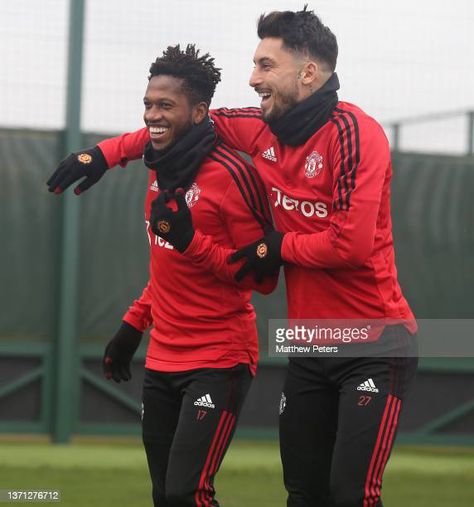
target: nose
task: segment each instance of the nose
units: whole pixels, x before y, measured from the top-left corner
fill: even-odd
[[[249,81],[249,85],[254,88],[263,82],[262,81],[261,75],[257,67],[255,67],[252,72]]]
[[[161,108],[155,107],[150,107],[150,108],[144,110],[144,121],[147,122],[154,123],[152,122],[157,122],[162,119],[162,112]]]

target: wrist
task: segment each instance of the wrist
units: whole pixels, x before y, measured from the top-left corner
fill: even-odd
[[[281,247],[285,234],[279,231],[275,231],[277,230],[270,232],[271,240],[271,241],[281,249]]]
[[[124,319],[119,329],[124,331],[130,334],[141,335],[143,334],[143,331],[141,330],[136,326]]]
[[[282,247],[285,234],[275,230],[266,235],[265,241],[268,245],[268,247],[272,250],[273,254],[281,258]]]
[[[109,166],[104,154],[103,153],[98,144],[92,148],[84,151],[92,156],[92,163],[93,163],[95,167],[105,170],[109,169]]]
[[[197,230],[193,230],[193,235],[191,240],[186,249],[181,253],[190,259],[193,259],[196,255],[199,256],[201,252],[202,242],[204,237],[200,230],[196,229]]]
[[[190,229],[186,231],[185,231],[181,237],[179,243],[175,248],[181,253],[184,254],[187,250],[194,239],[195,233],[194,229]]]
[[[133,326],[126,321],[122,321],[122,323],[112,340],[116,342],[119,347],[124,346],[128,349],[129,348],[138,347],[139,344],[142,338],[143,333]]]
[[[289,233],[285,233],[282,239],[281,248],[281,254],[282,262],[287,263],[292,263],[292,259],[289,255],[289,252],[291,248],[292,237],[296,234],[292,232]]]

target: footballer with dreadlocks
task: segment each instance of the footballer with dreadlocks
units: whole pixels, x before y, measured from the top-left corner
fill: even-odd
[[[275,289],[278,273],[257,282],[252,278],[239,283],[234,279],[237,268],[227,262],[227,255],[248,243],[257,240],[272,225],[263,186],[251,166],[216,138],[207,111],[221,74],[209,54],[200,55],[193,44],[183,50],[178,46],[170,47],[151,65],[148,85],[144,98],[144,119],[149,136],[142,158],[150,171],[145,206],[145,223],[150,245],[150,279],[140,298],[129,308],[118,331],[106,348],[103,363],[105,376],[118,382],[130,379],[130,363],[145,330],[152,325],[146,357],[142,417],[143,439],[153,486],[154,506],[218,506],[213,485],[215,476],[233,436],[238,416],[255,372],[258,355],[258,344],[255,313],[250,301],[252,288],[266,294]],[[80,153],[81,161],[89,166],[100,162],[103,156],[97,147]]]

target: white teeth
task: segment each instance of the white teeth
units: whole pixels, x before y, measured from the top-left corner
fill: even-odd
[[[150,134],[161,134],[167,131],[169,129],[165,127],[149,127],[149,130]]]
[[[271,93],[265,92],[259,92],[258,95],[260,98],[267,98],[271,96]]]

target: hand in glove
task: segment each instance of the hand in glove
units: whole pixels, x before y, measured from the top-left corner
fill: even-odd
[[[284,234],[278,231],[272,230],[259,240],[244,247],[237,251],[229,257],[229,263],[233,263],[245,258],[245,263],[237,272],[234,277],[236,281],[241,281],[249,272],[253,272],[256,281],[261,282],[264,276],[275,274],[283,263],[281,256],[281,247]]]
[[[96,147],[71,154],[63,160],[47,182],[49,192],[53,192],[59,194],[66,190],[70,185],[83,178],[85,178],[79,185],[74,188],[74,194],[78,195],[92,186],[101,178],[108,168],[106,160],[102,152],[99,147],[95,146]]]
[[[134,354],[140,343],[143,333],[139,331],[134,327],[124,321],[112,340],[106,345],[103,361],[103,370],[104,374],[107,379],[113,379],[116,383],[122,380],[127,381],[131,379],[130,365]]]
[[[186,203],[185,194],[183,188],[178,188],[174,195],[177,205],[177,210],[174,211],[166,205],[171,200],[171,194],[165,190],[151,203],[150,224],[153,233],[167,241],[182,254],[185,251],[191,242],[194,236],[194,229],[193,227],[191,213]]]

